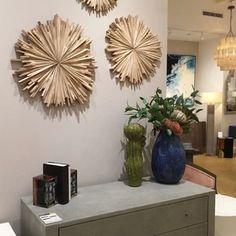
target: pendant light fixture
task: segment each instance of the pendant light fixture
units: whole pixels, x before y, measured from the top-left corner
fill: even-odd
[[[231,4],[228,8],[230,11],[230,28],[228,33],[225,38],[220,41],[217,47],[217,50],[215,58],[217,62],[217,65],[221,68],[219,69],[223,71],[236,70],[236,38],[233,33],[232,28],[232,12],[235,7],[232,5]]]

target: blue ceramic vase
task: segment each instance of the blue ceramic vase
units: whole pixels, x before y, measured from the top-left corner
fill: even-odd
[[[186,156],[184,148],[182,143],[179,137],[173,134],[170,136],[164,132],[160,132],[156,140],[152,153],[152,170],[156,181],[161,183],[168,184],[175,184],[179,182],[183,175],[185,168]]]

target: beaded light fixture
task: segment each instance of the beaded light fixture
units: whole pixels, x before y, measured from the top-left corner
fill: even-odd
[[[217,47],[217,50],[215,58],[217,62],[217,65],[221,68],[219,69],[223,71],[236,70],[236,38],[233,33],[232,28],[232,12],[235,7],[232,5],[231,4],[228,8],[230,11],[230,28],[228,33],[225,38],[220,41]]]

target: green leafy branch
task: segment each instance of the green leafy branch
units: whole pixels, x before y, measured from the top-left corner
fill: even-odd
[[[199,91],[193,87],[193,91],[188,98],[184,98],[183,95],[163,98],[162,96],[162,92],[158,87],[154,96],[152,96],[149,103],[144,97],[140,97],[141,102],[141,106],[137,103],[135,107],[133,107],[127,104],[125,111],[126,115],[130,116],[128,122],[129,124],[134,120],[148,119],[146,120],[154,125],[154,130],[162,130],[167,128],[164,125],[165,120],[168,119],[178,122],[183,129],[184,132],[187,132],[189,129],[190,123],[195,122],[199,122],[197,115],[203,109],[199,109],[196,107],[202,103],[198,100],[199,96]],[[185,115],[186,119],[180,120],[178,116],[173,115],[175,111],[181,112]]]

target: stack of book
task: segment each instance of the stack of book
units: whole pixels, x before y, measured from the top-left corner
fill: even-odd
[[[64,204],[68,203],[73,196],[77,195],[77,170],[71,169],[69,165],[64,163],[51,162],[43,163],[43,175],[33,177],[33,204],[44,207],[49,207],[57,203]]]

